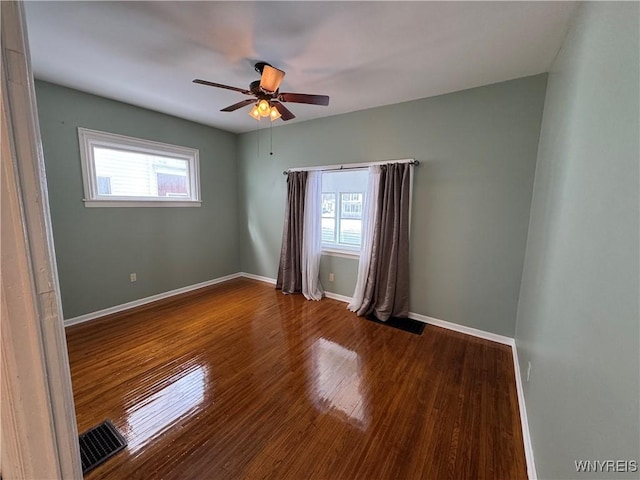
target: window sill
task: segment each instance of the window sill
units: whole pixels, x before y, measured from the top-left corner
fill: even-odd
[[[324,255],[346,258],[354,259],[358,259],[360,256],[360,250],[349,250],[327,247],[323,247],[321,253]]]
[[[157,201],[159,200],[138,201],[124,200],[126,201],[112,200],[88,200],[84,199],[83,201],[86,207],[94,208],[97,207],[200,207],[202,202],[200,201]]]

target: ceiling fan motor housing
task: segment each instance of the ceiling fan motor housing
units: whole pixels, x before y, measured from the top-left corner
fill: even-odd
[[[268,92],[260,87],[260,79],[255,81],[251,82],[249,89],[258,99],[270,99],[275,96],[277,92]]]

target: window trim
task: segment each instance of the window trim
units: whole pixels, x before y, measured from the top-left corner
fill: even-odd
[[[333,246],[329,246],[326,244],[322,244],[321,254],[324,255],[347,258],[359,258],[361,253],[361,247],[358,247],[351,249],[349,247],[345,247],[341,246],[337,248]]]
[[[86,207],[201,207],[199,168],[199,153],[197,149],[132,137],[78,127],[78,134],[82,172],[84,195],[83,201]],[[93,150],[95,146],[131,152],[136,152],[186,160],[188,164],[188,176],[191,195],[182,199],[178,197],[149,197],[98,195],[97,180]]]

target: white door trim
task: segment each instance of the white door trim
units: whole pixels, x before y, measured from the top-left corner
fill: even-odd
[[[0,3],[2,58],[2,143],[1,220],[2,366],[1,417],[2,437],[1,441],[2,475],[7,478],[82,478],[75,413],[57,275],[43,159],[22,2],[4,1]]]

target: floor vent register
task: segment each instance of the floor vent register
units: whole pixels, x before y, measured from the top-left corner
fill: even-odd
[[[83,474],[87,473],[126,447],[126,441],[111,422],[108,420],[92,428],[79,436],[79,441]]]

